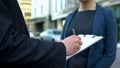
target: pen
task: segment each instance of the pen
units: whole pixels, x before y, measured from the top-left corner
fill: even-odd
[[[76,35],[75,30],[73,27],[72,31],[74,35]]]

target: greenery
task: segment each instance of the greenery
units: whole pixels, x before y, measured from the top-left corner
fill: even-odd
[[[119,9],[120,5],[114,5],[112,6],[107,7],[110,8],[114,11],[115,18],[116,18],[117,25],[118,27],[117,26],[118,30],[118,38],[117,39],[120,44],[120,7]]]

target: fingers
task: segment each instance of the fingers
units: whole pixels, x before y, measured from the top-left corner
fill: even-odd
[[[81,38],[76,35],[73,35],[76,41],[77,44],[78,42],[79,46],[83,44],[82,43]]]

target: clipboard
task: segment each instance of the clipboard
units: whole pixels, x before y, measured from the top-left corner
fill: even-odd
[[[79,34],[78,37],[80,37],[82,42],[82,44],[79,50],[75,53],[69,56],[66,56],[66,60],[67,60],[73,56],[77,54],[87,48],[94,44],[104,38],[102,37],[104,36],[100,36],[85,34],[87,35]]]

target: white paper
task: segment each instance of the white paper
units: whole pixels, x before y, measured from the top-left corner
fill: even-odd
[[[89,47],[98,41],[104,38],[101,36],[90,35],[86,34],[88,35],[79,34],[78,36],[81,38],[82,44],[80,48],[77,52],[72,55],[68,56],[66,56],[66,60],[67,60],[78,53]]]

